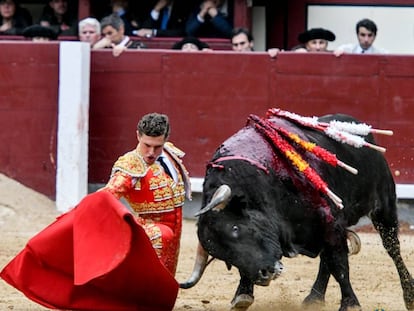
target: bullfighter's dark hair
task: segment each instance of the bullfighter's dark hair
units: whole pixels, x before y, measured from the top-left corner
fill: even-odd
[[[362,27],[363,27],[367,29],[373,33],[375,36],[377,33],[377,27],[375,23],[371,20],[366,18],[361,20],[356,24],[356,31],[357,35],[359,32],[359,28]]]
[[[144,134],[145,135],[155,137],[159,136],[164,135],[165,139],[169,138],[170,130],[169,119],[167,115],[163,114],[155,113],[151,113],[142,117],[140,121],[138,122],[137,129],[140,136]]]

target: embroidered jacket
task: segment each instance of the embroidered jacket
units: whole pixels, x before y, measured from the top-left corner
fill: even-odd
[[[182,207],[186,197],[191,200],[191,192],[188,173],[181,159],[185,154],[171,143],[165,143],[164,152],[174,166],[179,180],[174,181],[172,177],[165,173],[160,164],[155,162],[149,166],[136,149],[120,156],[113,166],[110,179],[107,185],[102,189],[110,192],[119,199],[123,197],[128,203],[138,222],[142,225],[149,237],[157,254],[171,272],[175,273],[177,263],[182,223]]]

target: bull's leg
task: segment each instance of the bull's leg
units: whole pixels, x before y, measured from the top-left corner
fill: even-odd
[[[414,281],[409,272],[401,256],[400,249],[400,243],[398,237],[398,223],[395,215],[395,220],[389,225],[380,222],[373,214],[372,221],[375,227],[379,233],[381,237],[383,245],[386,250],[393,261],[395,265],[399,275],[400,281],[402,288],[405,305],[408,310],[414,310]],[[386,218],[388,224],[390,217]]]
[[[320,255],[320,262],[318,274],[316,279],[308,296],[304,299],[303,303],[306,304],[321,303],[325,301],[325,294],[330,276],[330,272],[327,264],[325,260],[324,251]]]
[[[254,287],[254,285],[250,279],[241,275],[241,277],[238,288],[233,299],[232,298],[231,306],[231,310],[235,310],[239,311],[246,310],[253,303],[254,299],[253,293]]]
[[[341,303],[339,311],[345,311],[349,308],[355,308],[355,310],[360,309],[360,305],[358,300],[352,288],[349,277],[349,272],[348,251],[346,241],[346,237],[344,237],[342,242],[338,245],[327,245],[324,250],[323,254],[324,260],[331,274],[339,284],[341,292]]]

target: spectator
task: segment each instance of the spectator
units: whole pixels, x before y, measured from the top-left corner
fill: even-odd
[[[89,42],[92,48],[100,39],[101,37],[101,27],[99,22],[97,19],[90,17],[83,19],[79,22],[78,27],[79,32],[78,37],[79,35],[79,41],[84,42]]]
[[[114,57],[118,57],[121,53],[127,49],[134,49],[145,48],[141,41],[135,41],[131,40],[129,36],[125,35],[124,24],[122,20],[118,14],[114,13],[110,15],[103,18],[101,22],[101,30],[104,37],[96,43],[93,47],[95,49],[112,48]]]
[[[329,52],[328,47],[328,42],[336,40],[335,34],[328,30],[323,28],[313,28],[298,35],[298,40],[301,44],[291,49],[296,52]]]
[[[32,24],[32,18],[28,10],[22,8],[16,0],[0,0],[0,34],[7,35],[21,35],[24,29]]]
[[[58,35],[57,34],[53,29],[39,25],[33,25],[24,29],[22,34],[27,38],[30,38],[32,41],[37,42],[43,42],[52,40],[56,40]]]
[[[233,8],[227,0],[203,0],[200,5],[190,16],[186,25],[186,32],[188,36],[204,37],[208,37],[231,38],[233,26],[233,19],[231,11]]]
[[[253,36],[248,29],[244,28],[235,28],[232,32],[231,42],[233,51],[238,52],[253,52],[254,50],[254,40]],[[268,50],[268,54],[272,57],[276,57],[277,55],[281,50],[278,48],[272,48]]]
[[[203,42],[198,39],[194,37],[186,37],[181,40],[177,42],[173,45],[172,49],[186,51],[190,52],[195,51],[201,51],[211,50],[208,44],[204,42]]]
[[[149,16],[143,23],[142,28],[134,32],[135,35],[143,37],[181,37],[185,36],[185,23],[189,14],[190,8],[189,3],[184,0],[159,0],[151,11]]]
[[[133,30],[135,30],[139,28],[138,22],[132,14],[129,8],[128,4],[128,0],[111,0],[112,12],[116,13],[120,16],[124,23],[125,30],[125,34],[129,36],[133,34]]]
[[[374,47],[373,44],[376,38],[377,32],[377,26],[372,20],[368,19],[361,19],[356,25],[356,32],[358,40],[358,44],[348,44],[340,45],[334,52],[336,56],[340,56],[344,53],[365,54],[374,54],[372,53],[381,54],[387,54],[388,52],[387,50],[380,48]]]
[[[249,52],[254,51],[254,42],[253,37],[249,30],[245,28],[234,28],[232,32],[231,40],[232,46],[233,51],[240,52]]]
[[[233,51],[240,52],[253,52],[254,50],[254,40],[253,36],[249,30],[245,28],[235,28],[232,32],[231,42]],[[268,50],[268,52],[271,57],[276,57],[279,52],[282,51],[278,48],[272,48]]]
[[[78,32],[76,28],[77,26],[77,18],[73,15],[69,9],[67,0],[50,0],[45,7],[41,16],[39,20],[39,24],[46,27],[51,27],[59,35],[70,35],[76,36]]]

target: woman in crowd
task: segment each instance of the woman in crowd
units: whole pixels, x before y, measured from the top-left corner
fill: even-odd
[[[24,29],[32,24],[32,18],[28,10],[22,8],[16,0],[0,0],[0,34],[5,35],[21,35]]]

